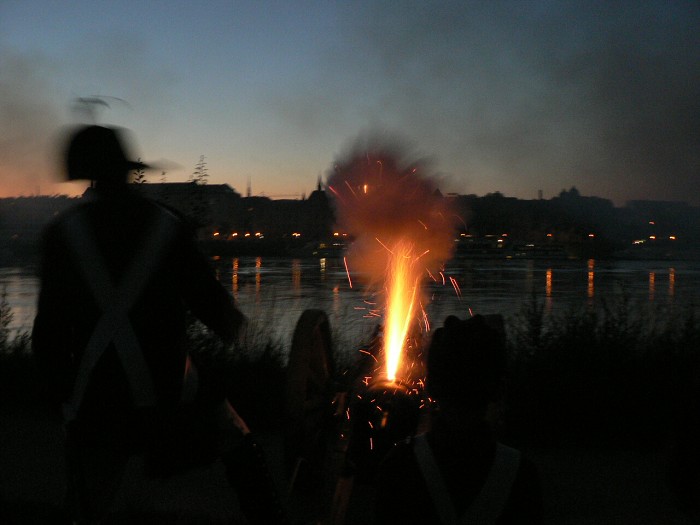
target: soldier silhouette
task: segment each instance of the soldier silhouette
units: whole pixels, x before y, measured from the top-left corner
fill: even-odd
[[[427,357],[427,389],[438,405],[428,431],[396,446],[380,465],[377,481],[375,512],[376,522],[383,525],[413,523],[450,525],[537,524],[542,522],[541,494],[536,469],[519,451],[498,442],[488,415],[489,407],[500,399],[503,393],[506,359],[504,337],[494,320],[477,315],[464,321],[450,315],[433,335]]]
[[[283,523],[284,515],[260,449],[247,426],[227,400],[223,388],[210,381],[206,367],[195,367],[186,346],[186,315],[193,314],[226,343],[232,343],[244,329],[245,319],[231,296],[216,279],[207,259],[198,251],[189,226],[173,212],[139,196],[128,182],[129,171],[148,167],[127,157],[122,129],[93,125],[81,127],[70,134],[65,155],[68,180],[93,180],[93,189],[75,206],[55,219],[44,231],[40,275],[41,287],[32,336],[34,354],[44,373],[53,399],[61,401],[65,421],[69,511],[75,523],[97,523],[107,515],[122,479],[127,460],[134,454],[144,453],[153,474],[167,474],[176,469],[178,462],[223,460],[230,483],[236,488],[242,512],[251,523]]]

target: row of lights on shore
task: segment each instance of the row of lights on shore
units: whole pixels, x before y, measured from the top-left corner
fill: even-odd
[[[655,235],[651,234],[653,235],[649,235],[648,239],[641,239],[633,241],[633,243],[637,245],[640,244],[647,242],[647,240],[655,241],[656,240],[664,239],[666,237],[659,237]],[[673,241],[677,240],[677,239],[676,235],[669,235],[667,239]],[[655,221],[651,220],[647,222],[650,226],[654,226],[656,225]]]
[[[507,233],[503,233],[498,240],[498,242],[504,242],[504,238],[505,238],[509,237]],[[474,236],[470,234],[461,233],[459,237],[466,238],[473,238]],[[492,238],[497,236],[493,234],[492,234],[488,234],[484,236],[487,238]],[[547,233],[546,236],[548,238],[553,238],[553,234],[551,233]],[[587,235],[589,236],[587,237],[595,237],[595,234],[591,233]]]
[[[648,240],[653,241],[665,238],[663,237],[659,237],[655,235],[650,235]],[[497,241],[500,243],[504,242],[504,238],[508,237],[508,233],[503,233]],[[641,239],[637,240],[633,240],[633,244],[641,244],[646,243],[647,239]],[[473,238],[473,235],[463,233],[459,235],[463,238]],[[677,235],[669,235],[667,239],[673,241],[677,240]],[[587,238],[595,238],[596,235],[593,233],[589,233]],[[547,233],[546,236],[548,238],[553,238],[554,235],[551,233]],[[491,238],[496,236],[491,234],[484,237]],[[651,221],[650,224],[654,224]]]
[[[229,238],[245,237],[246,238],[253,237],[260,238],[264,238],[263,232],[257,232],[253,234],[249,232],[241,235],[237,232],[232,232],[229,236]],[[334,237],[348,237],[348,233],[333,232]],[[211,234],[215,238],[221,238],[222,236],[220,232],[216,231]],[[298,232],[293,232],[291,237],[297,238],[301,237],[302,234]]]
[[[633,244],[637,245],[646,243],[647,239],[639,239],[633,241]],[[657,240],[664,239],[664,237],[659,238],[655,235],[650,235],[648,239],[648,240],[654,241]],[[669,237],[668,235],[668,240],[674,241],[678,238],[674,235],[670,235]]]
[[[254,234],[248,233],[241,235],[237,232],[232,232],[228,238],[234,238],[241,237],[248,238],[253,237],[262,239],[265,236],[260,232],[255,232]],[[333,232],[334,237],[347,237],[348,233]],[[496,242],[503,243],[508,234],[504,232]],[[637,245],[647,242],[647,239],[639,239],[633,241],[633,244]],[[473,238],[473,235],[462,233],[459,237],[466,238]],[[648,240],[654,241],[660,239],[655,235],[650,235]],[[292,237],[297,238],[301,237],[301,233],[297,232],[292,232]],[[221,236],[220,232],[213,232],[213,238],[220,238]],[[668,239],[672,241],[678,240],[675,235],[669,235]],[[547,233],[546,238],[553,238],[553,233]],[[589,233],[588,238],[595,238],[595,233]],[[495,235],[490,234],[485,236],[487,238],[493,238]]]
[[[264,235],[260,232],[251,233],[249,232],[239,235],[239,233],[237,232],[232,232],[229,237],[230,238],[244,237],[247,238],[251,237],[260,238],[264,238]],[[212,236],[215,238],[220,238],[223,236],[218,232],[213,232]]]

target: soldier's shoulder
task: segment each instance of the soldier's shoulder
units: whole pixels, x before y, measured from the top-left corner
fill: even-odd
[[[54,230],[71,221],[77,217],[87,212],[92,207],[90,202],[86,200],[81,199],[76,202],[53,217],[47,224],[44,231]]]

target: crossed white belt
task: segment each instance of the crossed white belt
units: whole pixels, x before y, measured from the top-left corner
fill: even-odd
[[[129,313],[165,254],[165,250],[175,233],[173,222],[168,214],[160,212],[144,241],[119,282],[114,284],[111,279],[104,259],[97,249],[97,244],[84,215],[78,214],[66,224],[67,237],[78,262],[82,276],[102,313],[84,350],[80,363],[71,398],[63,407],[65,421],[69,422],[75,419],[83,400],[92,371],[109,345],[113,344],[126,375],[134,403],[139,407],[155,406],[156,402],[154,385],[139,342],[129,318]]]

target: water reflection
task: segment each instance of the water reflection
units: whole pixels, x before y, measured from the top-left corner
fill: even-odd
[[[341,303],[340,288],[337,284],[333,289],[333,294],[332,309],[334,316],[339,316],[341,313]]]
[[[552,268],[547,268],[546,272],[545,281],[545,307],[548,312],[551,311],[552,305],[552,283],[553,273]]]
[[[262,278],[261,274],[262,262],[262,257],[257,257],[255,261],[255,285],[256,299],[256,303],[259,303],[260,299],[260,293]]]
[[[670,269],[669,267],[669,284],[668,289],[669,303],[670,301],[671,303],[675,293],[675,268],[671,267]]]
[[[301,264],[299,259],[292,259],[292,288],[295,293],[295,295],[299,296],[301,289]]]
[[[508,317],[518,313],[533,295],[543,302],[548,314],[588,305],[594,309],[602,298],[613,301],[623,293],[634,301],[658,304],[700,304],[700,262],[677,261],[662,264],[639,261],[593,261],[486,260],[472,259],[451,261],[445,267],[445,286],[441,276],[436,274],[437,281],[426,279],[426,296],[429,300],[424,304],[429,324],[440,326],[448,314],[467,316],[470,309],[474,314],[500,313]],[[372,330],[382,318],[376,298],[368,297],[358,279],[351,289],[343,259],[299,259],[244,257],[223,257],[212,260],[217,275],[231,292],[246,315],[251,319],[263,320],[270,316],[269,331],[280,340],[289,343],[297,320],[305,309],[316,308],[326,311],[331,319],[333,329],[347,340],[358,339]],[[0,269],[0,291],[6,289],[7,299],[15,314],[8,329],[31,329],[39,284],[31,269]],[[457,294],[450,277],[458,281],[462,299]]]
[[[232,293],[235,299],[238,299],[239,283],[239,277],[238,273],[239,267],[239,258],[234,258],[232,262],[232,274],[231,281]]]
[[[528,260],[526,263],[525,287],[527,294],[531,296],[534,290],[534,260]]]
[[[12,338],[18,332],[31,330],[31,326],[33,322],[38,291],[39,281],[35,273],[31,270],[27,270],[12,268],[0,268],[0,301],[11,308],[11,316],[2,318],[3,325],[2,329],[8,330]]]
[[[215,272],[215,275],[217,280],[221,280],[221,275],[220,268],[218,264],[215,264],[214,268]],[[221,260],[221,256],[216,256],[212,258],[215,263],[216,263]]]

